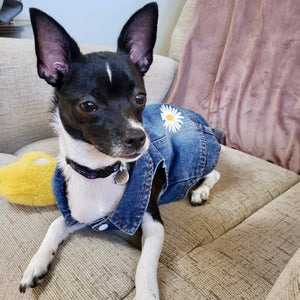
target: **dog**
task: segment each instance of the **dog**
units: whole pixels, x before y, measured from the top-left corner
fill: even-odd
[[[219,179],[220,175],[215,169],[219,156],[220,146],[213,132],[202,117],[188,110],[166,104],[146,105],[146,94],[143,77],[148,70],[153,60],[153,49],[156,39],[158,15],[157,3],[149,3],[140,9],[131,16],[121,31],[116,52],[81,53],[77,44],[59,23],[45,13],[31,7],[30,14],[34,34],[38,73],[41,78],[54,87],[54,107],[53,118],[59,139],[60,151],[57,168],[52,181],[53,190],[57,203],[62,215],[51,224],[40,247],[31,260],[23,275],[19,288],[21,293],[25,293],[27,287],[33,288],[42,282],[60,244],[72,233],[88,225],[97,232],[110,229],[119,229],[132,236],[140,226],[142,230],[142,250],[135,277],[136,289],[135,299],[159,299],[159,291],[157,279],[157,267],[164,240],[164,228],[158,205],[182,198],[189,192],[191,204],[200,205],[207,200],[210,190]]]

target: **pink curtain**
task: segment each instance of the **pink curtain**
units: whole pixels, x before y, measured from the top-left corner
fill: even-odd
[[[187,38],[181,63],[176,79],[168,95],[166,102],[192,109],[207,119],[211,126],[225,131],[227,145],[272,162],[296,172],[300,174],[300,0],[238,0],[234,1],[206,0],[199,0],[195,12]]]

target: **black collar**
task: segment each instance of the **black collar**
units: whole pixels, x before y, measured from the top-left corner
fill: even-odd
[[[120,170],[121,163],[122,162],[118,161],[114,164],[103,168],[95,169],[94,170],[89,168],[85,166],[83,166],[68,158],[66,158],[66,162],[77,172],[81,175],[89,179],[105,178],[116,172]]]

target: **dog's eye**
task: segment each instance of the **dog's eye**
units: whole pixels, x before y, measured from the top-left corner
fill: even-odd
[[[86,101],[86,102],[81,103],[79,106],[81,110],[87,113],[91,113],[96,111],[98,110],[98,106],[94,103],[90,101]]]
[[[146,94],[141,92],[142,93],[138,93],[135,97],[135,100],[138,105],[144,105],[146,102]]]

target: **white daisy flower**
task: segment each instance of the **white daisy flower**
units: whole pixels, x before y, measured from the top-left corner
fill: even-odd
[[[176,132],[181,129],[181,124],[183,123],[182,119],[184,119],[184,118],[178,110],[174,107],[167,105],[162,105],[160,108],[161,113],[161,117],[164,122],[164,127],[170,131],[175,133]]]

